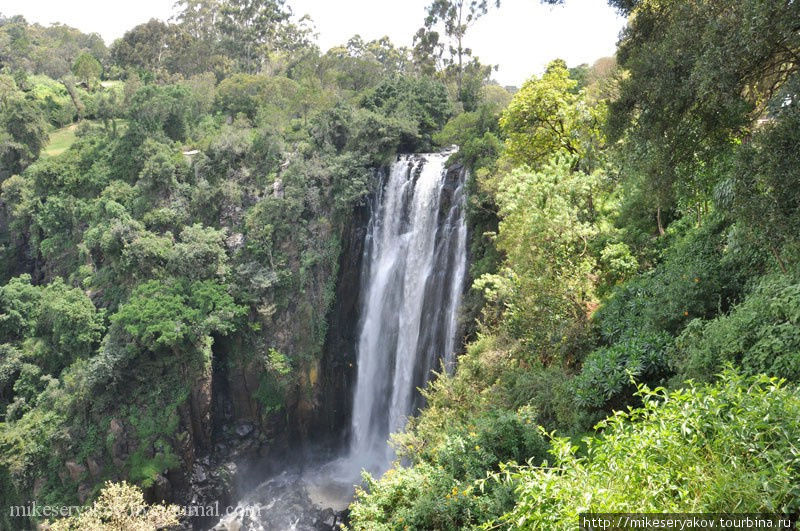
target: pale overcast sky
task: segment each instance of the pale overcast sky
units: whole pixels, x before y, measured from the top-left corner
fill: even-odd
[[[625,22],[604,0],[567,0],[566,5],[553,7],[540,5],[537,0],[503,0],[501,8],[493,10],[469,30],[467,44],[484,63],[500,65],[494,76],[503,85],[519,85],[532,74],[540,73],[549,60],[558,57],[563,58],[572,66],[613,54],[618,35]],[[395,44],[410,45],[414,33],[421,25],[427,0],[287,0],[296,15],[310,14],[317,28],[319,45],[324,50],[344,42],[357,33],[367,40],[388,35]],[[55,22],[61,22],[87,32],[98,32],[108,44],[129,29],[152,18],[167,20],[173,13],[173,0],[0,0],[0,13],[7,16],[21,14],[31,21],[46,25]]]

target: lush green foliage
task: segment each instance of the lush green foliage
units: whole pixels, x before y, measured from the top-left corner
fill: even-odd
[[[518,91],[497,121],[488,106],[454,117],[436,138],[463,146],[459,158],[476,172],[470,192],[474,284],[466,300],[468,316],[479,316],[477,329],[454,375],[442,375],[426,389],[427,408],[393,439],[405,461],[377,481],[370,478],[352,508],[353,528],[472,528],[573,529],[579,512],[795,511],[798,497],[797,425],[798,375],[797,211],[798,47],[795,3],[647,0],[610,2],[631,16],[619,46],[619,69],[612,60],[571,68],[557,60]],[[518,414],[551,433],[553,462],[542,464],[540,449],[527,448],[530,464],[504,465],[500,453],[479,461],[467,441],[482,418],[501,419]],[[415,52],[432,51],[439,41],[421,31]],[[465,26],[454,26],[455,52]],[[505,442],[514,439],[515,428],[507,425]],[[518,464],[526,456],[511,452]]]
[[[547,358],[559,352],[561,346],[570,339],[569,327],[581,321],[586,312],[586,300],[592,295],[588,275],[594,266],[593,256],[587,252],[587,242],[596,234],[597,228],[590,222],[590,199],[598,185],[600,176],[569,171],[575,160],[565,156],[536,172],[518,169],[502,177],[496,185],[498,191],[496,198],[501,219],[496,245],[513,267],[505,267],[496,275],[484,275],[476,281],[476,288],[484,290],[488,298],[505,306],[504,323],[512,336],[525,339],[540,348],[540,357]]]
[[[579,157],[574,162],[591,163],[596,156],[595,151],[602,149],[602,134],[599,129],[604,115],[604,105],[586,105],[585,94],[572,92],[579,82],[571,77],[564,61],[557,60],[551,63],[541,78],[532,78],[523,85],[501,117],[500,124],[507,137],[506,146],[506,155],[511,163],[518,165],[540,166],[547,163],[556,153],[563,152]]]
[[[645,405],[627,413],[618,413],[600,425],[602,432],[595,438],[587,438],[585,455],[576,454],[576,447],[565,439],[553,440],[553,467],[523,467],[509,471],[507,478],[516,487],[519,501],[514,510],[500,519],[512,528],[529,529],[573,529],[580,512],[725,512],[735,503],[737,511],[790,513],[797,510],[800,467],[797,454],[798,426],[794,420],[800,407],[798,392],[776,380],[763,377],[749,379],[727,371],[717,385],[686,388],[674,391],[639,389]]]
[[[150,489],[167,474],[191,469],[194,449],[209,448],[212,370],[240,371],[251,386],[242,415],[260,424],[266,436],[289,431],[287,424],[313,393],[333,295],[341,245],[339,239],[353,211],[374,185],[374,173],[399,151],[426,150],[458,106],[437,74],[421,75],[409,51],[383,39],[366,43],[357,37],[321,56],[304,21],[292,21],[284,1],[188,1],[181,3],[174,23],[151,21],[134,28],[107,50],[99,39],[62,26],[45,29],[19,18],[0,18],[0,175],[2,186],[0,244],[0,471],[3,499],[40,499],[63,504],[97,494],[102,481],[126,479]],[[48,128],[61,128],[47,146]]]
[[[622,338],[606,347],[601,347],[589,353],[583,363],[580,374],[575,378],[576,403],[583,408],[592,409],[620,409],[630,398],[633,388],[632,381],[660,384],[669,373],[669,349],[672,339],[667,333],[650,333],[640,332],[640,334]]]
[[[461,356],[456,376],[438,378],[425,393],[428,403],[422,415],[412,421],[406,432],[393,436],[393,445],[401,456],[409,460],[411,466],[397,465],[378,481],[368,477],[364,490],[360,491],[351,513],[354,529],[386,529],[421,528],[461,529],[479,526],[483,522],[500,516],[512,508],[515,502],[513,487],[496,482],[479,483],[488,473],[500,471],[502,464],[511,460],[521,464],[530,460],[540,463],[547,457],[548,444],[539,428],[539,423],[570,422],[579,425],[581,420],[569,417],[575,413],[570,401],[571,389],[561,386],[566,381],[564,373],[531,371],[529,366],[520,364],[508,351],[509,345],[501,343],[494,337],[482,337],[468,347],[468,352]]]
[[[616,58],[571,68],[558,59],[514,93],[487,82],[492,72],[464,44],[468,28],[489,10],[489,2],[431,1],[413,50],[355,37],[321,55],[304,20],[293,20],[284,0],[181,0],[175,21],[140,24],[107,49],[99,38],[61,25],[44,28],[17,17],[0,19],[0,490],[3,500],[66,503],[101,494],[90,516],[58,525],[91,528],[115,500],[142,507],[140,494],[124,486],[98,491],[103,481],[125,479],[154,488],[163,474],[190,468],[194,449],[210,447],[211,381],[224,371],[238,371],[248,392],[234,404],[270,435],[292,431],[293,415],[312,404],[345,229],[375,182],[374,173],[400,152],[459,145],[453,160],[468,168],[471,288],[463,304],[469,342],[454,374],[442,374],[423,392],[428,406],[393,442],[403,460],[381,478],[368,478],[351,510],[355,529],[571,528],[579,511],[798,511],[800,475],[796,448],[800,340],[798,270],[800,83],[796,2],[612,0],[611,4],[631,15]],[[640,382],[669,389],[634,392]]]
[[[84,34],[74,28],[61,24],[54,24],[46,27],[38,24],[28,24],[22,16],[0,16],[0,65],[7,68],[12,72],[27,72],[46,75],[56,80],[69,72],[76,58],[82,54],[89,54],[99,61],[105,60],[108,51],[101,37],[96,34]]]
[[[729,364],[741,367],[746,373],[775,375],[795,381],[800,380],[800,313],[800,285],[795,278],[784,276],[769,276],[762,279],[740,304],[734,307],[730,313],[708,321],[695,320],[688,324],[677,341],[678,354],[675,363],[683,376],[706,380],[718,367]]]
[[[754,120],[761,117],[770,99],[798,69],[797,55],[800,45],[796,27],[800,7],[794,2],[765,3],[758,0],[734,0],[691,2],[672,0],[623,1],[625,9],[633,7],[631,20],[622,37],[618,55],[619,64],[630,73],[620,84],[619,97],[612,104],[612,137],[627,136],[626,158],[647,178],[643,182],[651,209],[667,210],[676,204],[702,211],[720,176],[715,167],[726,157],[731,144],[752,129]]]
[[[800,164],[796,147],[800,138],[800,104],[797,97],[800,87],[800,75],[796,74],[788,85],[771,101],[777,108],[763,128],[755,133],[750,141],[738,152],[730,178],[720,182],[715,188],[715,198],[721,209],[730,210],[749,240],[750,245],[768,249],[784,271],[797,268],[798,254],[796,230],[800,203],[798,192],[798,174],[796,170]]]
[[[192,344],[213,333],[226,333],[235,328],[235,318],[243,313],[243,308],[236,306],[231,296],[226,293],[223,286],[211,281],[201,281],[189,282],[185,280],[167,279],[163,282],[155,280],[139,285],[132,293],[128,302],[122,305],[117,313],[113,315],[111,321],[121,327],[141,345],[147,348],[178,348],[183,344]]]
[[[46,123],[43,114],[31,99],[14,92],[0,96],[0,179],[20,172],[32,163],[39,155],[47,139]]]
[[[409,123],[400,142],[400,148],[409,151],[430,149],[432,135],[442,128],[450,114],[450,106],[444,86],[432,80],[424,79],[395,78],[391,80],[385,80],[365,95],[362,104],[365,108],[391,118]]]

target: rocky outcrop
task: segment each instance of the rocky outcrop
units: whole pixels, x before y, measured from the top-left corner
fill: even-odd
[[[351,222],[344,232],[334,302],[328,316],[328,330],[318,372],[318,382],[315,386],[313,428],[315,432],[329,434],[327,442],[333,447],[343,447],[349,436],[349,416],[352,409],[353,388],[356,372],[356,346],[358,330],[361,280],[364,252],[364,244],[372,206],[368,201],[354,210]],[[377,176],[375,180],[380,183],[381,176]]]
[[[257,310],[267,312],[261,332],[213,338],[211,362],[203,373],[183,375],[191,386],[188,398],[178,406],[179,428],[171,443],[181,462],[179,466],[158,475],[145,493],[148,501],[198,505],[227,505],[255,487],[273,470],[286,465],[290,457],[301,459],[304,445],[310,440],[335,450],[347,442],[356,362],[355,351],[358,329],[361,275],[365,236],[370,216],[370,203],[366,201],[353,211],[349,219],[319,229],[340,241],[338,264],[329,260],[319,262],[312,267],[307,287],[286,305],[275,311],[268,299]],[[273,409],[264,403],[265,355],[272,347],[294,360],[291,382],[283,391],[283,408]],[[121,464],[136,450],[123,423],[114,419],[110,428],[115,463]],[[342,514],[319,506],[302,518],[312,529],[334,529],[344,519]],[[322,353],[318,350],[322,340],[303,337],[320,325],[308,317],[327,314],[327,326]],[[217,522],[200,518],[186,523],[197,528],[207,528]],[[241,247],[244,243],[240,237],[228,243],[230,247]],[[376,175],[375,183],[382,182],[382,175]],[[236,219],[236,212],[229,212],[229,218]],[[299,493],[298,504],[304,504]]]

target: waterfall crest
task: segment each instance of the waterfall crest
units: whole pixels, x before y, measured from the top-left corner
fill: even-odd
[[[457,317],[466,269],[466,234],[464,172],[448,172],[445,165],[450,153],[399,156],[374,198],[364,249],[362,284],[361,318],[357,348],[358,369],[351,427],[351,456],[380,466],[392,457],[386,443],[389,433],[403,429],[407,417],[419,404],[417,388],[425,385],[433,370],[452,363],[457,331]]]

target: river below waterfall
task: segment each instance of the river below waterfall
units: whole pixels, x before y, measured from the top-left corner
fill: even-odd
[[[364,242],[359,301],[359,321],[357,346],[357,373],[350,430],[350,445],[336,459],[294,466],[270,477],[239,501],[239,511],[221,520],[214,529],[232,531],[334,529],[353,497],[355,485],[360,484],[362,469],[378,476],[387,470],[395,456],[387,442],[390,433],[404,429],[407,417],[423,404],[417,388],[425,387],[434,370],[449,369],[452,364],[459,335],[458,314],[467,266],[467,233],[465,215],[465,176],[463,171],[448,171],[446,163],[452,152],[432,154],[400,155],[370,199],[371,212]]]

